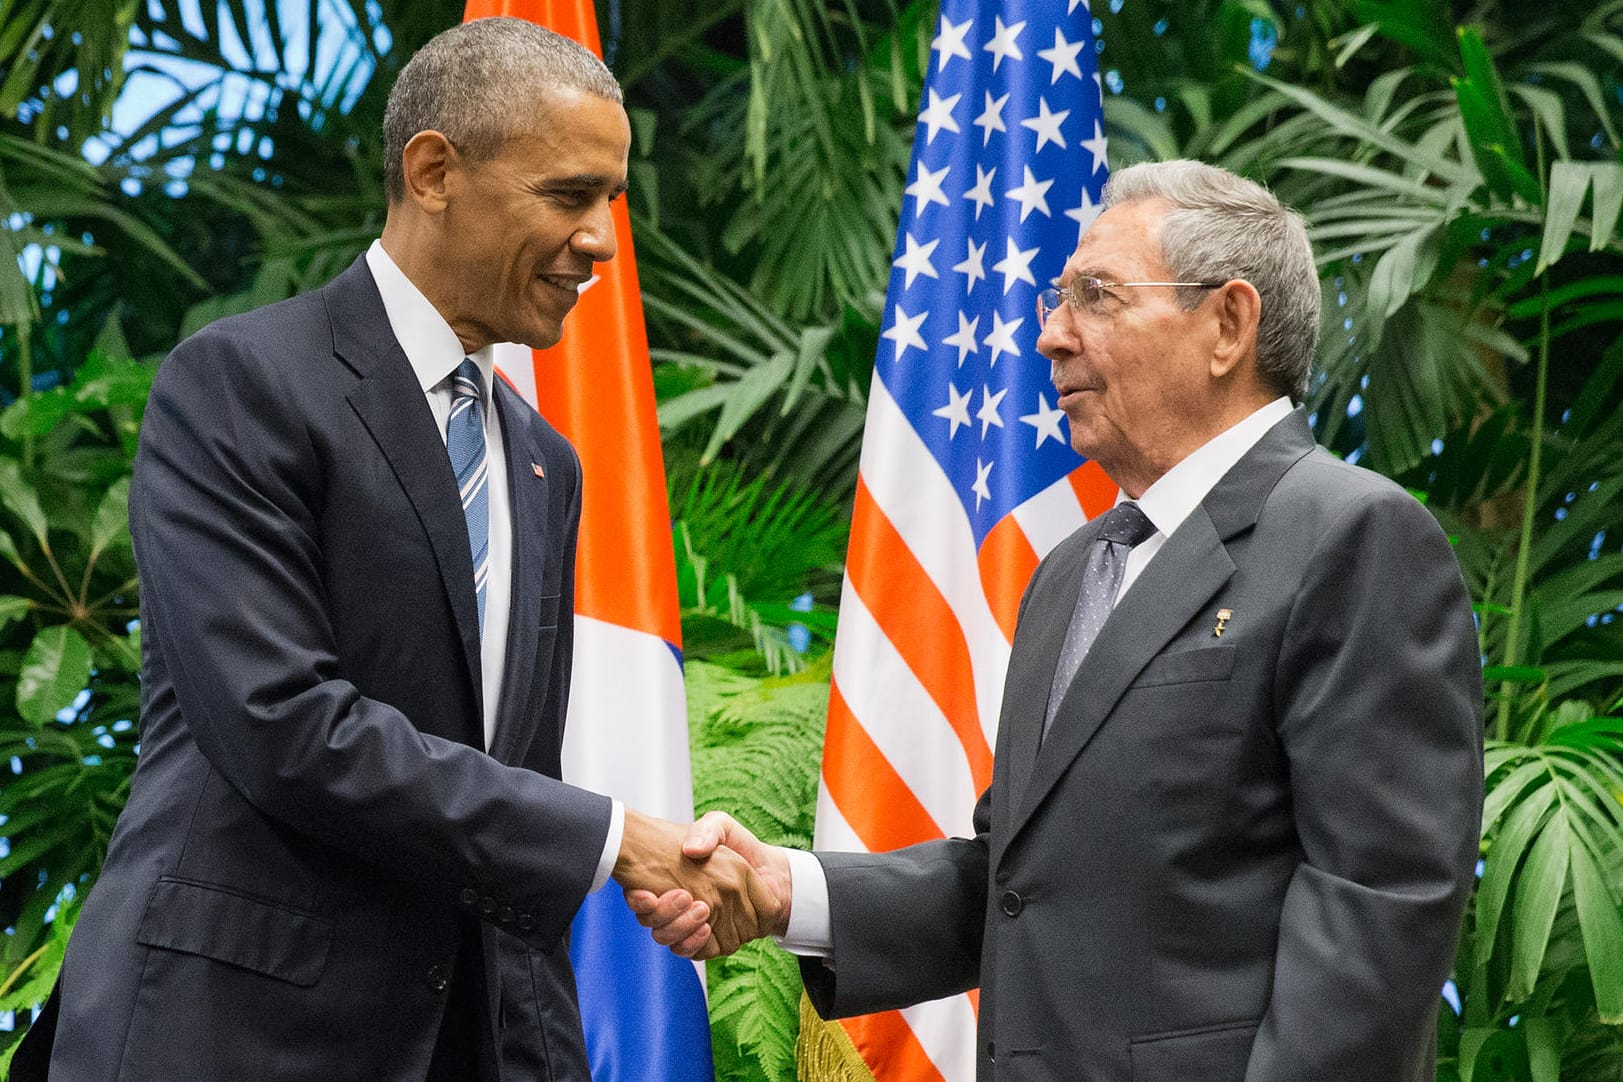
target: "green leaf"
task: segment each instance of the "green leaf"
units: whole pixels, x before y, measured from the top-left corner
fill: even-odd
[[[1572,855],[1572,870],[1574,898],[1596,1000],[1596,1007],[1602,1021],[1608,1024],[1623,1024],[1623,910],[1608,883],[1600,863],[1586,846],[1576,846]]]
[[[794,356],[786,351],[775,355],[765,362],[749,369],[741,379],[731,386],[730,392],[723,403],[722,410],[702,457],[702,461],[711,461],[726,442],[777,393],[785,386],[794,369]]]
[[[20,464],[14,460],[0,458],[0,501],[27,526],[42,549],[48,551],[47,519],[36,491],[23,477]]]
[[[1475,130],[1467,117],[1467,133],[1484,145],[1496,145],[1503,148],[1511,160],[1525,168],[1527,164],[1515,123],[1510,114],[1506,95],[1481,32],[1472,27],[1458,27],[1456,31],[1465,78],[1471,85],[1476,105],[1480,107],[1479,123]]]
[[[0,596],[0,630],[4,630],[8,625],[28,614],[34,608],[34,603],[26,598],[15,596]]]
[[[1540,832],[1529,853],[1526,864],[1519,876],[1512,906],[1512,967],[1506,993],[1513,1001],[1532,996],[1548,945],[1557,909],[1566,885],[1574,841],[1566,814],[1558,810]]]
[[[1547,672],[1542,668],[1531,666],[1511,666],[1496,665],[1485,667],[1483,673],[1484,683],[1509,682],[1532,684],[1540,684],[1547,678]]]
[[[1523,1017],[1519,1024],[1528,1055],[1531,1082],[1560,1082],[1561,1046],[1560,1035],[1554,1020],[1547,1017]]]
[[[16,694],[17,710],[24,720],[39,728],[49,722],[87,686],[92,666],[92,651],[85,639],[76,631],[64,624],[43,629],[37,633],[25,657],[18,675]]]
[[[1623,165],[1616,162],[1603,162],[1589,164],[1594,190],[1590,251],[1599,251],[1613,240],[1620,213],[1623,209]]]
[[[108,546],[128,531],[128,504],[130,479],[126,477],[115,482],[105,493],[96,510],[92,524],[90,562],[94,562]]]
[[[1552,167],[1548,195],[1545,207],[1545,225],[1538,261],[1533,274],[1539,275],[1561,258],[1568,244],[1590,184],[1590,171],[1587,164],[1567,161],[1556,161]]]
[[[1485,860],[1485,871],[1477,892],[1477,913],[1478,955],[1483,959],[1491,958],[1500,928],[1504,909],[1514,886],[1528,846],[1550,812],[1556,798],[1553,785],[1543,784],[1527,791],[1504,817],[1503,825],[1493,835]]]
[[[1619,140],[1618,133],[1611,120],[1607,97],[1596,74],[1584,65],[1574,62],[1543,62],[1528,64],[1525,70],[1528,74],[1535,74],[1555,77],[1572,83],[1580,90],[1612,145],[1617,147]]]

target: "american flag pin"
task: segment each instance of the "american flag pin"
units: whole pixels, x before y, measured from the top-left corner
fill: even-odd
[[[545,472],[542,466],[536,463],[532,463],[532,470],[536,478],[545,479]]]
[[[1223,608],[1217,612],[1217,622],[1214,631],[1214,636],[1220,638],[1223,634],[1227,624],[1233,617],[1233,613],[1231,609]]]

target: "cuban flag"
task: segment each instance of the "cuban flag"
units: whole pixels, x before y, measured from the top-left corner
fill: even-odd
[[[613,204],[619,253],[584,290],[559,346],[545,351],[499,346],[500,373],[574,445],[584,470],[582,518],[577,552],[573,671],[563,759],[565,779],[679,823],[693,817],[677,588],[663,465],[645,326],[625,200]],[[612,884],[588,897],[573,925],[571,947],[594,1082],[714,1082],[709,1026],[700,970],[654,943]],[[527,19],[580,42],[602,55],[592,0],[469,0],[464,19],[506,15]]]
[[[1107,172],[1092,17],[1084,0],[943,0],[924,88],[871,389],[840,614],[816,827],[817,848],[877,852],[971,831],[971,812],[992,774],[992,749],[1019,599],[1042,554],[1115,500],[1116,485],[1074,453],[1037,340],[1036,294],[1056,277],[1094,216]],[[977,1003],[973,994],[841,1023],[855,1050],[880,1082],[973,1082]]]

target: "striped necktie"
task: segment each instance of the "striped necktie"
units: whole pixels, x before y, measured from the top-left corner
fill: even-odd
[[[482,638],[488,575],[489,550],[488,468],[483,416],[483,382],[478,366],[470,359],[463,359],[453,374],[453,402],[447,425],[447,449],[456,479],[465,516],[472,560],[480,630]]]

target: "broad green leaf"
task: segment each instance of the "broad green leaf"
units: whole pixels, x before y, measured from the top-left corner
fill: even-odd
[[[1619,143],[1618,133],[1612,123],[1607,98],[1599,80],[1593,71],[1581,64],[1573,62],[1542,62],[1527,65],[1527,73],[1551,76],[1573,83],[1584,96],[1593,112],[1595,120],[1599,123],[1614,147]]]
[[[1623,166],[1616,162],[1590,163],[1594,194],[1592,211],[1590,251],[1599,251],[1614,240],[1620,212],[1623,208]]]
[[[85,639],[76,630],[64,625],[56,625],[37,632],[18,673],[15,704],[21,718],[38,728],[51,721],[62,708],[70,704],[88,683],[92,665],[92,651]]]
[[[1552,167],[1545,210],[1545,225],[1538,261],[1533,274],[1539,275],[1562,257],[1569,241],[1590,184],[1590,171],[1587,164],[1567,161],[1556,161]]]
[[[1515,123],[1510,114],[1506,94],[1481,33],[1473,27],[1461,26],[1456,32],[1466,82],[1471,85],[1474,110],[1478,118],[1474,127],[1470,114],[1465,117],[1467,129],[1473,140],[1481,145],[1502,147],[1510,159],[1525,168],[1527,164]]]
[[[114,483],[104,495],[95,513],[92,525],[90,561],[94,563],[104,550],[128,529],[128,504],[130,479],[126,477]]]
[[[0,556],[2,556],[15,567],[21,570],[28,566],[24,563],[13,538],[5,530],[0,530]]]
[[[784,351],[752,368],[730,388],[730,393],[722,405],[722,411],[701,459],[704,463],[712,460],[722,447],[771,397],[782,389],[793,371],[795,357]]]
[[[1609,887],[1603,868],[1588,848],[1578,845],[1572,852],[1572,870],[1574,897],[1597,1006],[1602,1021],[1609,1024],[1623,1023],[1623,911],[1617,898]]]
[[[48,551],[47,519],[36,491],[23,477],[20,465],[15,460],[0,458],[0,501],[27,526],[41,548]]]
[[[1459,1067],[1461,1082],[1473,1082],[1476,1063],[1485,1045],[1500,1032],[1496,1027],[1473,1027],[1465,1027],[1461,1032],[1459,1043]]]
[[[1531,1082],[1559,1082],[1561,1058],[1561,1036],[1554,1020],[1547,1017],[1525,1017],[1519,1023],[1527,1051]]]
[[[1493,835],[1485,860],[1485,870],[1476,896],[1478,949],[1480,959],[1491,958],[1501,927],[1502,915],[1529,845],[1535,834],[1547,819],[1556,798],[1553,786],[1542,784],[1527,791],[1506,815],[1502,825]]]
[[[34,603],[26,598],[15,596],[0,596],[0,630],[4,630],[8,625],[28,614],[34,608]]]
[[[1532,666],[1509,666],[1496,665],[1485,667],[1483,671],[1484,683],[1509,682],[1532,684],[1542,683],[1547,677],[1547,670]]]
[[[1557,909],[1568,879],[1568,869],[1575,842],[1570,832],[1568,816],[1558,809],[1545,826],[1534,843],[1518,879],[1512,905],[1512,966],[1506,993],[1512,1001],[1524,1000],[1533,994],[1547,949]]]
[[[1539,758],[1533,758],[1522,763],[1503,777],[1495,777],[1497,770],[1491,765],[1488,772],[1490,779],[1484,803],[1482,822],[1483,835],[1487,835],[1499,818],[1529,786],[1547,774],[1547,767]],[[1525,755],[1524,749],[1517,747],[1509,750],[1518,756]]]
[[[1511,92],[1526,101],[1549,139],[1557,159],[1567,159],[1571,156],[1567,141],[1565,109],[1560,96],[1547,88],[1518,83],[1510,87]]]

